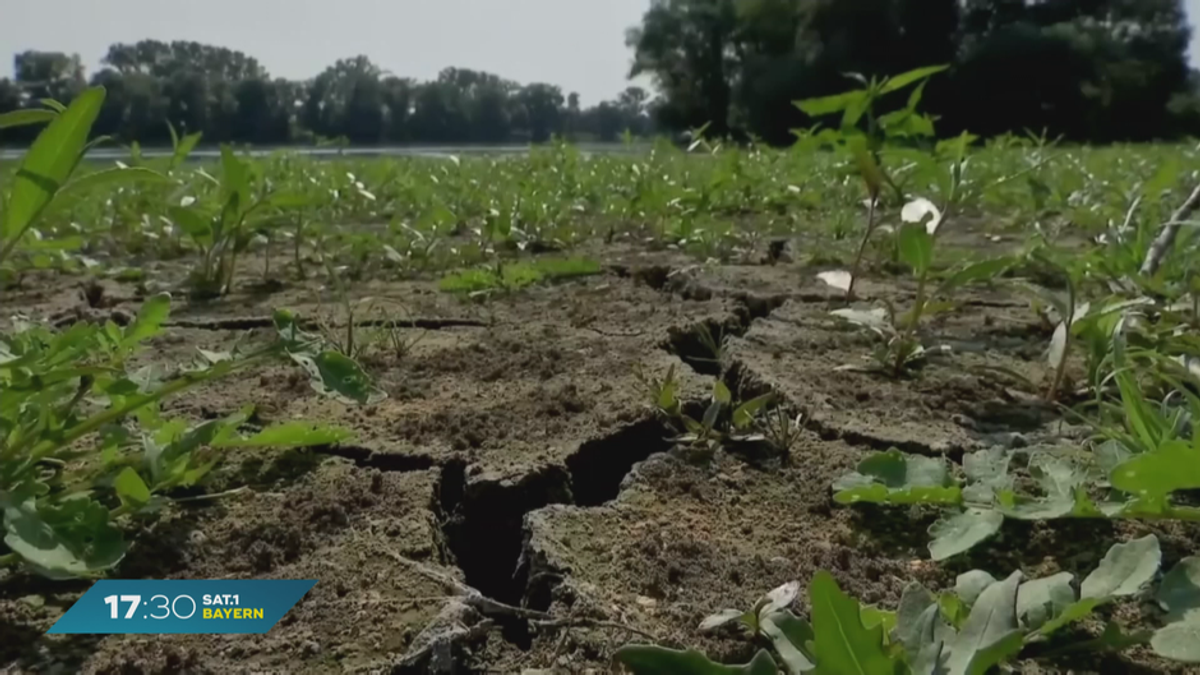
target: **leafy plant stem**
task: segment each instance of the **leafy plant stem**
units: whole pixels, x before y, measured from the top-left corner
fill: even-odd
[[[31,457],[35,459],[60,447],[66,446],[107,425],[116,422],[131,413],[145,406],[204,382],[233,373],[257,362],[275,350],[270,347],[236,362],[227,362],[204,371],[186,374],[164,385],[154,392],[131,397],[121,405],[97,414],[68,430],[59,439],[45,440],[33,447],[30,452]]]
[[[867,228],[859,245],[853,266],[852,265],[851,276],[845,298],[847,302],[851,301],[853,297],[854,288],[860,272],[861,265],[866,249],[875,226],[878,199],[876,195],[871,195],[870,202],[868,209],[868,219]]]
[[[1071,315],[1065,318],[1065,337],[1062,356],[1055,368],[1055,373],[1050,387],[1047,393],[1047,400],[1052,402],[1056,400],[1063,381],[1065,377],[1066,366],[1073,340],[1073,332],[1071,328],[1074,321],[1077,308],[1075,282],[1068,274],[1067,284],[1068,288],[1068,304]]]

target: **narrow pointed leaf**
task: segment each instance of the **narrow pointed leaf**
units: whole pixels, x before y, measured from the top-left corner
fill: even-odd
[[[7,240],[23,233],[68,179],[79,161],[92,127],[105,98],[105,90],[101,87],[93,87],[80,94],[66,111],[57,116],[38,136],[26,154],[14,177],[0,234]]]

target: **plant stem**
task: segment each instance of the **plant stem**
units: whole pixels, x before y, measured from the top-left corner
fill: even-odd
[[[10,554],[0,555],[0,567],[14,566],[21,560],[17,553],[8,553]]]
[[[1068,273],[1068,296],[1070,315],[1064,319],[1065,335],[1062,357],[1055,368],[1055,374],[1047,395],[1047,400],[1051,402],[1055,401],[1065,375],[1066,365],[1072,344],[1072,325],[1075,319],[1076,309],[1076,295],[1074,282]]]
[[[853,298],[853,291],[859,275],[862,259],[864,256],[866,247],[873,232],[877,208],[878,198],[878,194],[873,194],[870,199],[867,229],[860,243],[853,266],[852,265],[851,277],[846,295],[846,302],[850,302]]]

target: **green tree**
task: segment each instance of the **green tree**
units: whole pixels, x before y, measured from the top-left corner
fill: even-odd
[[[735,37],[738,26],[735,0],[653,0],[641,24],[628,32],[626,42],[634,51],[634,63],[630,73],[631,78],[648,73],[664,97],[664,103],[658,110],[666,127],[679,129],[709,124],[714,135],[728,134],[733,83],[737,73],[739,58]]]
[[[536,143],[548,140],[551,134],[560,129],[564,97],[560,88],[556,86],[542,83],[534,83],[522,88],[518,96],[521,105],[525,111],[531,140]]]

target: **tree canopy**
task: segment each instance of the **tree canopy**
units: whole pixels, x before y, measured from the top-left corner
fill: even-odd
[[[521,84],[487,72],[448,67],[428,83],[396,76],[361,55],[340,60],[305,82],[272,78],[257,60],[238,51],[192,42],[145,41],[112,45],[89,83],[105,85],[109,92],[96,132],[153,145],[169,141],[166,121],[187,132],[202,131],[206,141],[275,145],[339,137],[353,144],[542,142],[554,135],[575,139],[614,140],[626,130],[637,135],[708,127],[709,134],[787,144],[795,131],[815,124],[793,102],[852,88],[848,75],[889,76],[923,66],[946,64],[951,68],[930,83],[924,99],[942,135],[968,130],[981,135],[1028,131],[1093,143],[1200,135],[1200,75],[1188,67],[1187,51],[1191,33],[1181,0],[655,0],[625,39],[634,56],[630,77],[649,76],[659,95],[634,86],[595,107],[582,109],[578,96],[549,83]],[[28,51],[15,56],[14,79],[0,79],[0,112],[37,104],[44,97],[67,101],[89,84],[78,55]],[[23,143],[32,130],[20,129],[5,134],[6,142]]]
[[[931,82],[926,100],[945,134],[968,129],[981,135],[1028,130],[1090,141],[1139,140],[1200,132],[1195,79],[1186,62],[1190,34],[1181,0],[653,0],[640,26],[631,30],[626,41],[636,54],[632,74],[650,74],[662,95],[654,109],[657,122],[668,128],[696,127],[708,122],[714,132],[748,133],[780,144],[791,139],[790,130],[814,123],[791,104],[796,100],[831,94],[852,87],[845,75],[888,76],[922,66],[949,64],[952,70]]]
[[[646,91],[632,86],[615,99],[587,109],[580,108],[578,95],[547,83],[520,84],[490,73],[458,68],[445,68],[434,81],[422,82],[388,73],[364,55],[340,60],[304,82],[273,78],[255,58],[234,50],[192,42],[143,40],[134,44],[112,44],[102,61],[104,67],[87,79],[79,56],[53,52],[28,51],[14,56],[14,79],[0,79],[0,112],[39,105],[42,98],[67,102],[90,84],[106,86],[108,93],[94,132],[149,145],[169,144],[168,121],[183,132],[203,131],[205,141],[276,145],[342,137],[351,144],[410,143],[491,143],[548,140],[552,135],[611,141],[627,130],[640,136],[651,132]],[[4,142],[25,143],[32,139],[33,128],[17,128],[5,132]]]

